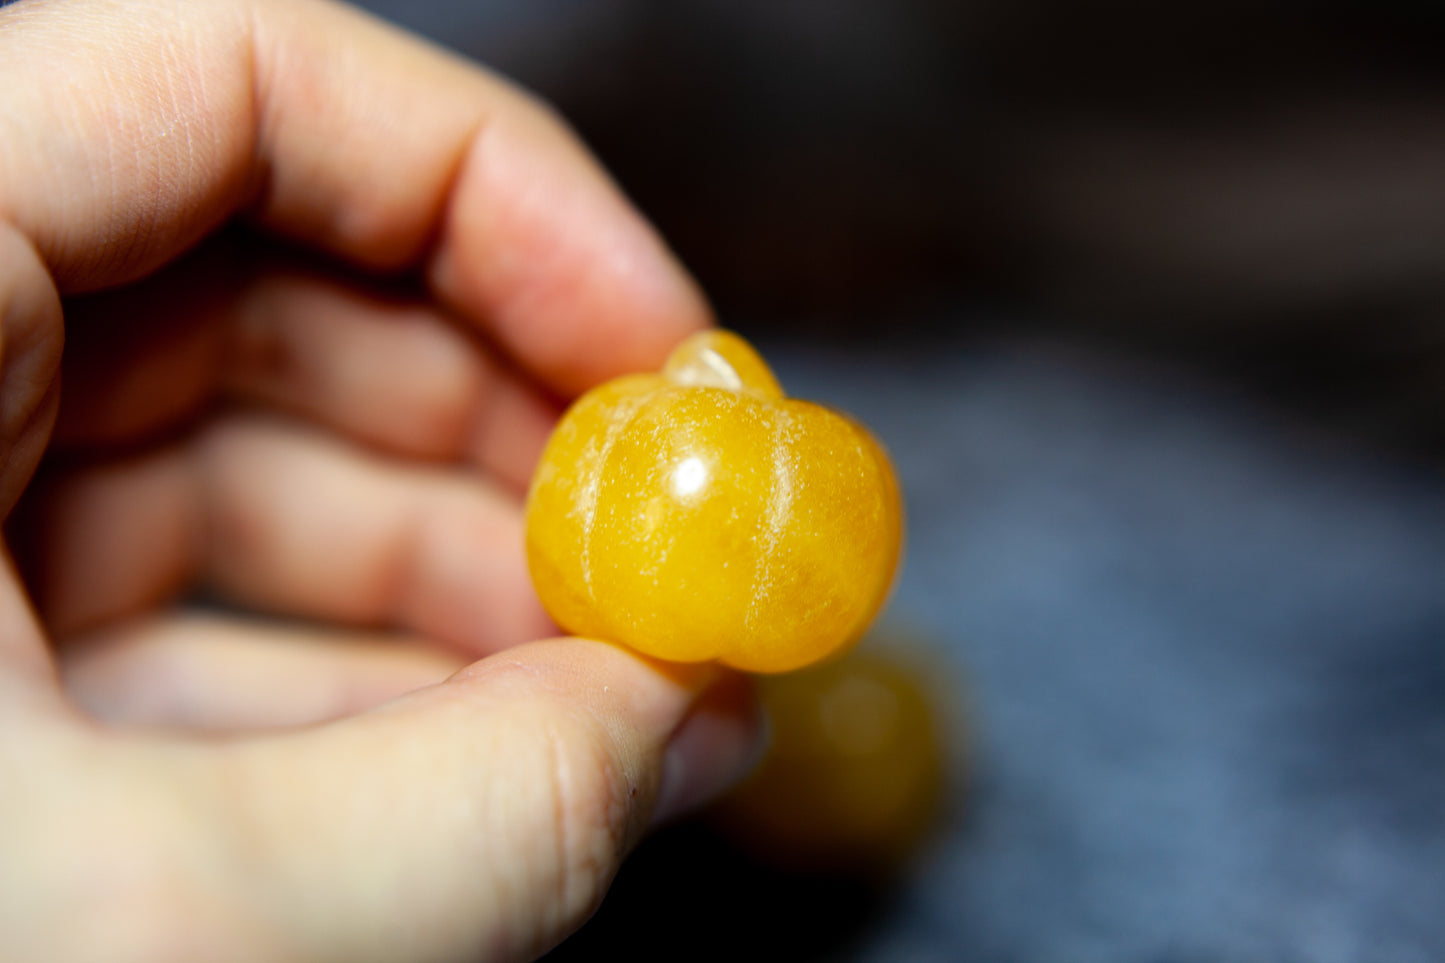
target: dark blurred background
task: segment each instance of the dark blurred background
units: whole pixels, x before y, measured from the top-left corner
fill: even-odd
[[[373,9],[475,57],[539,92],[567,116],[699,277],[727,323],[758,339],[793,392],[843,405],[874,427],[896,455],[910,503],[910,558],[889,618],[930,643],[975,710],[966,733],[972,791],[953,798],[932,846],[886,889],[766,874],[697,825],[659,836],[638,855],[595,923],[558,952],[562,958],[1131,961],[1427,961],[1445,958],[1445,288],[1445,9],[1426,2],[1072,3],[1061,0],[593,0],[369,0]]]
[[[1241,367],[1267,391],[1295,391],[1330,412],[1408,436],[1441,437],[1438,416],[1421,425],[1416,406],[1441,407],[1445,321],[1445,7],[1427,2],[1064,2],[1060,0],[659,1],[373,0],[369,6],[478,58],[541,93],[572,121],[701,279],[726,319],[897,335],[900,317],[957,327],[960,306],[1008,307],[1009,326],[1055,324]]]

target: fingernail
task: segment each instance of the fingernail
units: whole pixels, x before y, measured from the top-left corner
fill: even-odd
[[[652,816],[652,825],[656,826],[694,809],[716,797],[746,776],[760,761],[770,741],[770,727],[754,693],[751,680],[739,674],[728,674],[708,689],[674,733],[665,751],[658,793]]]

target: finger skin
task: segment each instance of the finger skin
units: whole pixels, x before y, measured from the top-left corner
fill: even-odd
[[[61,304],[38,253],[25,237],[0,218],[0,520],[7,516],[39,463],[55,419],[59,401],[58,379],[64,335],[61,320]]]
[[[674,677],[618,648],[595,642],[559,640],[521,647],[471,666],[446,685],[424,690],[364,717],[286,744],[251,745],[235,757],[251,794],[243,800],[257,826],[267,876],[262,892],[289,932],[301,934],[324,959],[531,959],[591,915],[623,857],[647,826],[667,745],[709,677]],[[715,766],[694,759],[699,777]]]
[[[216,426],[200,444],[203,495],[208,506],[205,582],[229,598],[262,609],[362,626],[394,626],[420,634],[477,657],[554,631],[535,594],[525,562],[521,511],[509,495],[451,473],[375,457],[315,432],[265,420],[239,419]]]
[[[269,622],[257,619],[200,612],[181,612],[114,625],[73,641],[59,653],[65,694],[92,718],[109,726],[123,725],[197,732],[244,732],[311,725],[356,714],[419,688],[441,682],[465,665],[463,658],[411,639]]]
[[[714,678],[706,672],[675,673],[600,642],[560,639],[518,647],[365,714],[323,726],[254,738],[207,742],[103,733],[85,725],[0,730],[0,762],[15,775],[0,798],[0,840],[8,870],[0,875],[0,957],[11,963],[249,960],[366,963],[528,961],[567,935],[594,910],[624,856],[649,823],[658,786],[668,782],[677,747],[706,745],[712,751],[681,760],[681,799],[736,779],[754,752],[760,729],[752,711],[734,711],[730,735],[720,739],[716,704],[705,739],[688,737],[691,715]]]
[[[216,244],[140,283],[118,291],[72,300],[68,307],[69,341],[64,361],[65,390],[52,445],[68,453],[125,450],[184,430],[222,398],[286,411],[385,452],[431,461],[473,464],[521,496],[560,409],[558,403],[506,363],[475,334],[431,301],[342,283],[313,271],[273,264],[243,279],[215,263],[237,248],[234,244]]]
[[[497,362],[484,346],[431,306],[406,299],[369,296],[314,277],[275,275],[259,279],[236,304],[231,357],[226,367],[226,380],[233,396],[275,405],[387,450],[423,459],[454,460],[470,456],[486,469],[512,479],[529,476],[554,417],[551,406]],[[519,422],[538,437],[528,442],[498,449],[482,437],[494,416]]]
[[[0,219],[0,522],[6,519],[39,464],[55,418],[59,399],[57,379],[63,338],[60,301],[35,249],[22,235]],[[54,673],[42,631],[15,570],[7,543],[0,546],[0,713],[22,706],[28,709],[54,706],[57,701]]]
[[[21,504],[9,535],[17,549],[30,591],[48,634],[63,644],[66,636],[164,605],[194,587],[205,560],[207,507],[202,497],[195,457],[186,447],[173,447],[77,468],[44,472]]]
[[[655,366],[677,340],[710,320],[699,292],[655,235],[549,109],[490,74],[351,9],[319,0],[246,0],[231,4],[178,4],[154,0],[52,0],[0,8],[0,216],[28,237],[64,294],[112,287],[153,272],[240,211],[276,232],[375,270],[416,269],[461,316],[492,333],[504,350],[559,392],[574,393],[623,371]]]
[[[30,583],[45,623],[63,646],[69,637],[152,609],[198,586],[255,609],[361,627],[403,629],[477,657],[556,631],[533,591],[524,556],[521,511],[513,496],[451,471],[386,458],[300,424],[272,418],[237,416],[220,420],[187,443],[122,460],[97,463],[44,482],[26,508]]]
[[[16,720],[26,721],[27,717],[56,714],[63,708],[53,662],[50,657],[43,628],[31,606],[7,549],[0,545],[0,729],[9,726]]]

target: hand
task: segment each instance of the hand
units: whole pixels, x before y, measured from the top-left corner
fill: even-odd
[[[0,952],[4,961],[457,960],[530,958],[563,937],[594,909],[623,856],[647,825],[718,790],[748,765],[759,731],[745,686],[708,670],[664,668],[597,641],[523,642],[551,631],[530,589],[521,548],[519,494],[559,399],[624,370],[654,367],[674,342],[709,321],[701,296],[646,226],[550,112],[492,76],[351,11],[314,0],[237,0],[235,4],[50,0],[0,9],[0,504],[26,585],[7,556],[0,569]],[[173,604],[196,589],[230,604],[187,613]],[[387,291],[358,282],[384,274]]]

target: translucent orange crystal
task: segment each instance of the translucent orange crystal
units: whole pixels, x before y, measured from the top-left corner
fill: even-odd
[[[785,396],[766,364],[744,340],[725,331],[698,333],[678,347],[659,374],[629,375],[589,391],[565,414],[544,451],[527,498],[527,551],[533,582],[550,616],[571,633],[623,643],[655,658],[684,662],[715,660],[752,672],[781,672],[811,664],[855,642],[877,614],[890,588],[900,554],[902,501],[887,455],[864,428],[836,411]]]

